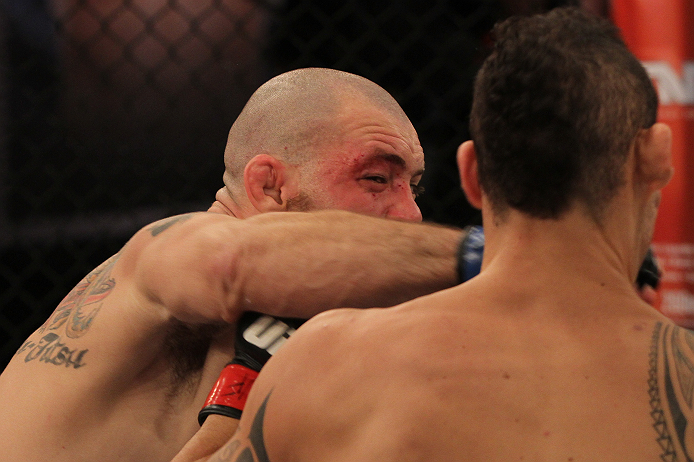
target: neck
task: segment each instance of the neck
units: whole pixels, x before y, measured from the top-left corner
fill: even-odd
[[[214,203],[209,207],[208,212],[214,213],[218,213],[227,215],[242,219],[254,215],[244,209],[232,196],[229,192],[226,187],[222,187],[216,194]]]
[[[494,225],[492,220],[485,220],[485,245],[483,269],[502,273],[504,278],[526,279],[530,276],[542,286],[584,283],[591,287],[608,287],[623,291],[634,292],[633,285],[638,267],[633,264],[640,258],[634,255],[634,245],[628,230],[608,224],[601,226],[576,207],[558,220],[539,220],[514,210],[510,210],[502,225]]]

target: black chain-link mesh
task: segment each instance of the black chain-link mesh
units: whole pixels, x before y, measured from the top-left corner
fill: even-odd
[[[426,220],[463,226],[478,219],[460,192],[454,158],[457,145],[467,138],[467,120],[474,74],[487,51],[491,24],[515,11],[541,11],[562,2],[469,0],[388,1],[317,0],[3,0],[0,10],[0,369],[4,366],[25,337],[41,324],[71,287],[89,270],[118,250],[140,226],[170,214],[207,208],[221,184],[222,156],[228,130],[247,98],[264,80],[289,69],[312,66],[331,67],[360,74],[382,85],[398,99],[419,132],[427,159],[426,192],[419,202]]]

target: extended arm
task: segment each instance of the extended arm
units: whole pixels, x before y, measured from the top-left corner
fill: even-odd
[[[456,253],[462,231],[435,225],[406,223],[338,211],[323,211],[311,213],[267,213],[243,220],[208,213],[194,214],[188,219],[174,217],[175,223],[163,222],[140,231],[129,245],[140,247],[140,256],[134,268],[138,283],[149,299],[165,307],[174,316],[185,322],[235,322],[243,311],[255,311],[279,316],[308,318],[324,310],[343,306],[364,307],[388,306],[454,285],[458,282],[456,270]]]

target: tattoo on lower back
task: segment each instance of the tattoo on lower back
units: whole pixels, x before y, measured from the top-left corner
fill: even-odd
[[[88,349],[71,348],[64,338],[75,339],[83,336],[89,330],[101,307],[105,298],[111,294],[116,282],[111,276],[111,271],[118,257],[116,254],[94,270],[75,286],[71,292],[63,299],[51,316],[19,349],[14,356],[18,356],[25,353],[24,361],[28,362],[36,360],[50,364],[78,369],[86,365],[85,359]]]
[[[651,412],[654,422],[653,426],[657,433],[656,439],[662,450],[661,460],[666,461],[691,461],[694,456],[694,412],[692,399],[694,392],[694,332],[683,328],[658,322],[654,328],[650,355],[649,388]]]
[[[163,232],[175,224],[180,223],[187,220],[193,216],[193,214],[185,214],[176,216],[166,219],[151,227],[150,230],[152,236],[156,236]]]
[[[249,444],[242,444],[239,440],[239,430],[232,440],[219,451],[215,455],[209,462],[270,462],[265,445],[263,429],[265,412],[269,398],[271,393],[269,393],[257,411],[251,426],[250,433],[248,437]]]

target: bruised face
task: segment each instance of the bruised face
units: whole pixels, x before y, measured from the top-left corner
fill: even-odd
[[[417,134],[409,121],[372,106],[355,103],[344,107],[336,121],[336,132],[329,142],[320,146],[316,161],[302,173],[302,194],[294,200],[297,209],[340,209],[368,215],[412,221],[422,221],[422,216],[415,199],[420,189],[418,185],[424,170],[424,158]]]

